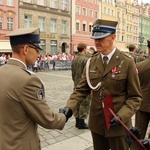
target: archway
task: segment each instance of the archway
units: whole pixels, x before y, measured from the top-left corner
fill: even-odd
[[[66,51],[67,43],[63,42],[62,45],[62,53],[65,53]]]

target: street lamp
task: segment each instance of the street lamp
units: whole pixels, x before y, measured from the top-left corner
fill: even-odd
[[[139,38],[140,48],[142,48],[142,43],[143,43],[145,38],[142,36],[142,33],[140,37],[139,35]]]

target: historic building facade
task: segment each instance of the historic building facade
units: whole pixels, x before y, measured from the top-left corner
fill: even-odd
[[[87,44],[89,49],[90,46],[94,46],[94,40],[90,38],[92,34],[92,26],[96,19],[100,18],[100,13],[101,9],[100,4],[100,0],[72,0],[72,33],[71,42],[72,52],[76,50],[76,47],[79,42],[83,42]]]
[[[52,54],[56,54],[59,52],[70,53],[70,46],[71,30],[70,26],[71,20],[71,0],[20,0],[19,7],[19,27],[21,28],[34,27],[39,27],[41,32],[41,47],[44,49],[43,54],[51,53]]]
[[[132,43],[139,47],[143,50],[147,51],[147,41],[150,37],[150,32],[149,28],[150,24],[150,4],[138,4],[138,0],[87,0],[0,0],[0,45],[3,41],[3,51],[11,50],[8,39],[4,36],[9,32],[17,28],[39,27],[41,32],[41,47],[44,49],[43,54],[51,53],[55,54],[59,52],[71,53],[75,50],[78,43],[83,42],[87,43],[88,47],[94,46],[94,40],[90,38],[92,34],[92,26],[96,19],[102,19],[118,21],[115,44],[120,50],[124,50],[128,51],[128,45]]]
[[[11,48],[9,42],[9,38],[6,38],[5,35],[11,31],[18,28],[18,0],[0,0],[0,53],[4,52],[8,53],[6,52],[11,52]]]

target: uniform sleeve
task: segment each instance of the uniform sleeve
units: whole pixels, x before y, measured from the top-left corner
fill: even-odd
[[[122,118],[123,122],[127,122],[129,118],[131,118],[136,112],[140,107],[142,99],[140,84],[138,76],[138,74],[135,64],[132,60],[130,60],[127,72],[127,80],[126,84],[127,88],[127,99],[125,103],[120,109],[117,114]]]
[[[45,99],[45,93],[43,85],[39,78],[35,77],[31,77],[28,81],[23,89],[23,94],[22,92],[20,103],[21,101],[22,106],[25,110],[31,119],[32,120],[38,124],[45,128],[52,129],[63,129],[66,121],[66,116],[65,118],[64,114],[58,113],[53,112],[47,103]]]

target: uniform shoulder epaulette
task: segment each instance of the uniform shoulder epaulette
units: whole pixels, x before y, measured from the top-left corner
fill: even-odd
[[[94,53],[91,57],[94,57],[98,55],[100,53],[98,52]]]
[[[27,73],[31,75],[34,74],[35,74],[35,73],[29,70],[22,68],[23,70],[27,72]]]
[[[132,59],[132,56],[124,52],[120,52],[125,56],[127,56],[127,57]]]

